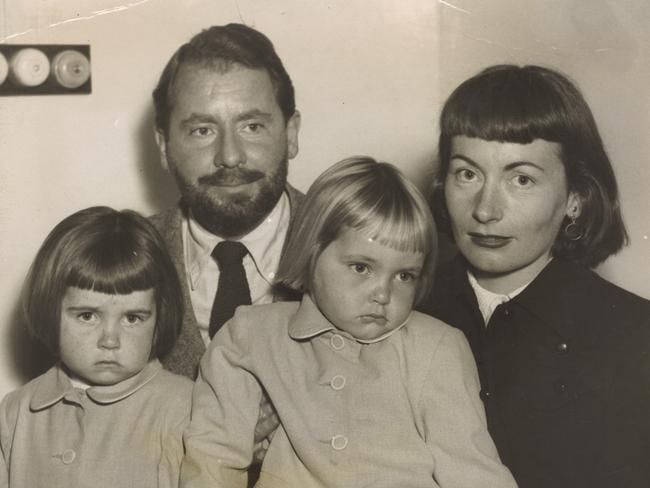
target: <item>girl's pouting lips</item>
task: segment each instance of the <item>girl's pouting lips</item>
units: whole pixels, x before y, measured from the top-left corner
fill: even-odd
[[[361,316],[360,315],[361,322],[364,323],[376,323],[379,325],[384,325],[388,322],[385,316],[380,314],[366,314]]]
[[[95,363],[97,366],[104,367],[119,367],[121,366],[119,362],[118,361],[110,360],[100,360],[102,361],[98,361]]]

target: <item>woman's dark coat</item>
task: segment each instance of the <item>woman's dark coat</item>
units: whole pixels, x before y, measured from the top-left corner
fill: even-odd
[[[504,463],[511,469],[521,488],[615,488],[650,488],[650,302],[609,283],[590,270],[555,258],[521,294],[496,309],[486,328],[483,322],[474,293],[467,279],[465,263],[460,257],[439,270],[433,294],[423,308],[427,312],[464,331],[477,361],[489,428]]]

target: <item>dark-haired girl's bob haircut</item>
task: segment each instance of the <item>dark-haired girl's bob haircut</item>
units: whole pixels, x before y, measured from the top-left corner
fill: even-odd
[[[181,287],[174,265],[158,232],[149,221],[137,213],[129,210],[117,211],[107,207],[92,207],[74,213],[56,225],[42,244],[30,269],[23,291],[23,306],[29,332],[59,358],[59,338],[62,301],[68,286],[110,294],[128,294],[135,291],[154,289],[157,316],[151,358],[160,358],[171,350],[180,332],[183,314],[183,307]]]
[[[613,170],[590,109],[577,87],[565,76],[551,69],[535,66],[496,65],[488,68],[459,85],[444,104],[440,120],[439,159],[440,165],[433,189],[434,213],[439,226],[448,232],[449,219],[444,197],[444,185],[450,162],[452,139],[456,136],[464,136],[493,141],[527,144],[539,139],[561,144],[561,159],[564,165],[569,191],[577,193],[581,202],[581,212],[576,222],[579,227],[568,237],[562,230],[570,223],[566,218],[552,248],[552,255],[591,267],[600,263],[627,244],[628,238],[621,216],[617,185]],[[574,239],[577,232],[581,239]]]
[[[427,202],[418,189],[391,164],[376,161],[368,157],[359,156],[346,159],[335,164],[320,175],[311,186],[295,222],[295,228],[280,262],[277,281],[284,285],[307,294],[312,286],[316,261],[325,248],[348,229],[359,231],[383,245],[405,252],[423,253],[425,258],[415,298],[416,305],[426,296],[432,284],[437,252],[437,234]]]

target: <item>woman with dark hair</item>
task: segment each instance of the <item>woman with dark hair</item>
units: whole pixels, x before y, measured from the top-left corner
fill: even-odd
[[[621,218],[616,180],[591,111],[577,87],[562,74],[536,66],[501,65],[489,68],[458,86],[442,110],[439,146],[440,168],[434,184],[434,212],[439,225],[449,230],[461,254],[440,269],[426,311],[465,332],[477,361],[489,427],[502,459],[522,488],[650,487],[650,303],[602,279],[590,269],[627,244],[627,235]]]

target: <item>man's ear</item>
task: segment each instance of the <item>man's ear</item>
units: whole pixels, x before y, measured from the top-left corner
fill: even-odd
[[[300,128],[301,118],[300,112],[296,110],[287,122],[286,128],[287,140],[287,151],[288,159],[292,159],[298,154],[299,148],[299,139],[298,137]]]
[[[164,134],[161,129],[156,128],[154,131],[154,136],[159,150],[160,158],[160,163],[163,168],[167,171],[169,171],[169,166],[166,153],[166,139]]]

